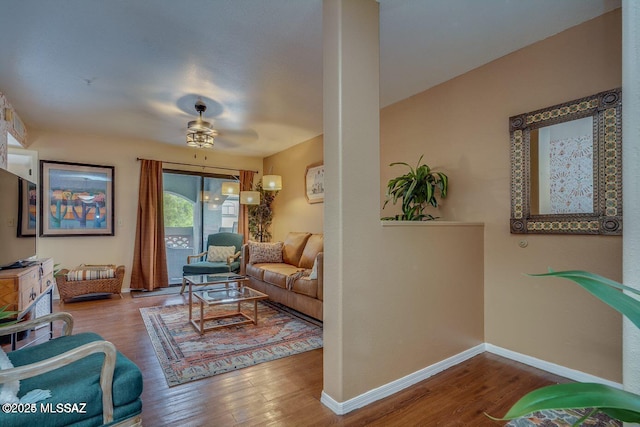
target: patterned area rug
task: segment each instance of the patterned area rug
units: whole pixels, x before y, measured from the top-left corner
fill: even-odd
[[[535,426],[552,427],[570,427],[589,411],[585,410],[547,410],[533,413],[530,417],[514,420],[505,425],[509,427],[531,427]],[[614,420],[602,413],[598,413],[584,421],[580,426],[599,427],[616,427],[623,426],[621,422]]]
[[[258,325],[248,324],[222,328],[206,332],[202,337],[188,321],[188,305],[180,305],[140,308],[144,322],[169,386],[173,386],[311,350],[322,347],[322,328],[318,323],[293,314],[269,302],[258,302]],[[205,314],[215,314],[229,309],[229,305],[212,307]],[[245,304],[244,310],[253,310],[253,304]],[[220,320],[218,322],[238,320],[233,318]],[[198,311],[194,304],[194,314]]]

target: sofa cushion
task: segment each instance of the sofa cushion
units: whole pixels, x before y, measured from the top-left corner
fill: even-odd
[[[22,389],[27,391],[38,388],[51,390],[51,397],[45,401],[52,404],[55,409],[57,403],[74,402],[86,402],[86,414],[72,413],[57,413],[53,424],[50,414],[43,414],[43,419],[34,419],[32,414],[18,414],[31,416],[31,418],[18,417],[12,413],[12,418],[5,420],[0,413],[0,425],[74,425],[101,425],[102,411],[102,400],[99,379],[104,354],[93,354],[61,368],[22,380]],[[128,417],[141,412],[141,403],[139,399],[143,386],[141,372],[135,364],[119,352],[117,353],[113,384],[114,417],[116,420]],[[92,333],[82,333],[69,336],[64,336],[29,347],[22,348],[7,354],[15,366],[21,366],[49,358],[87,343],[103,339],[99,335]],[[87,423],[85,420],[96,418],[97,424]]]
[[[260,280],[264,280],[263,279],[264,270],[260,267],[264,264],[247,264],[246,267],[246,275],[256,278]]]
[[[283,249],[283,262],[292,265],[297,266],[304,249],[307,241],[311,234],[306,232],[289,232],[284,242]]]
[[[287,289],[287,278],[292,275],[298,273],[301,269],[294,266],[287,264],[282,263],[278,264],[265,264],[260,267],[264,270],[263,281],[282,288]]]
[[[264,263],[282,263],[282,254],[283,242],[268,243],[264,242],[253,242],[248,242],[250,260],[249,258],[249,263],[253,264]]]
[[[116,265],[111,264],[107,265],[87,265],[83,264],[69,271],[66,275],[66,281],[81,281],[99,279],[107,279],[116,277]]]
[[[318,253],[323,251],[323,234],[312,234],[308,239],[301,257],[298,266],[305,269],[312,269],[316,257]]]
[[[309,276],[303,276],[294,281],[291,290],[296,293],[306,295],[313,298],[317,298],[317,287],[318,283],[317,279],[310,279]]]

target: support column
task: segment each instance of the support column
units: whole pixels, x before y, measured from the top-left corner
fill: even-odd
[[[379,244],[380,224],[379,83],[379,5],[375,0],[323,0],[324,80],[324,162],[325,166],[324,241],[324,382],[323,401],[342,402],[360,393],[366,380],[350,366],[362,358],[362,341],[367,339],[369,325],[362,321],[364,308],[362,286],[375,281],[375,268],[369,268],[375,261],[369,252]]]
[[[640,290],[640,215],[640,147],[640,3],[636,0],[623,0],[622,5],[622,85],[623,107],[622,125],[623,141],[623,269],[623,283]],[[623,382],[626,390],[640,394],[640,330],[625,318],[623,324]]]

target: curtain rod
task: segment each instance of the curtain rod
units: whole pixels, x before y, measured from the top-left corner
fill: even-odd
[[[149,159],[139,158],[138,156],[137,161],[144,160],[148,160],[159,161],[163,163],[178,165],[189,166],[195,167],[210,168],[224,170],[236,171],[240,172],[240,169],[236,168],[221,167],[215,166],[202,165],[185,163],[168,161]],[[251,170],[251,172],[258,173],[259,173],[259,171]]]

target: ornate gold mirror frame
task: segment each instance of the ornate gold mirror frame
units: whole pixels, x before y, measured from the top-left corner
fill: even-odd
[[[621,90],[620,88],[509,118],[511,145],[511,233],[566,234],[593,234],[622,235],[622,183]],[[592,135],[564,135],[558,130],[549,142],[549,129],[559,129],[558,125],[574,121],[569,127],[578,125],[578,120],[587,118],[579,122],[589,127],[592,121]],[[567,195],[577,193],[583,201],[574,203]],[[546,139],[544,152],[538,138],[544,133]],[[540,201],[544,198],[551,199],[553,202]],[[579,209],[573,205],[583,205]],[[591,198],[593,206],[588,203]],[[592,138],[592,146],[588,141]]]

